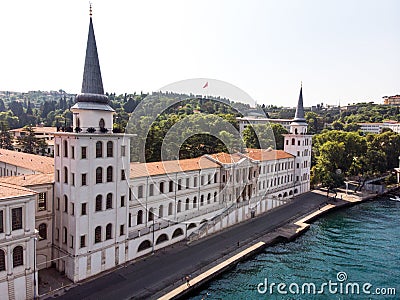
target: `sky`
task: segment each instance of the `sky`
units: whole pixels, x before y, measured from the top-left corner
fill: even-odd
[[[121,1],[92,0],[94,26],[105,92],[125,93],[157,91],[178,81],[195,78],[209,78],[228,83],[238,88],[260,104],[284,106],[296,106],[301,82],[303,86],[304,106],[311,106],[320,103],[336,105],[364,101],[382,102],[382,96],[400,94],[400,28],[399,23],[400,1],[396,0],[240,0],[147,0]],[[55,90],[62,89],[70,93],[80,93],[89,20],[89,2],[80,0],[14,0],[0,2],[0,91]]]

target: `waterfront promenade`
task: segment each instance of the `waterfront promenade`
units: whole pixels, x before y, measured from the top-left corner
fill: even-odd
[[[232,227],[219,233],[198,241],[189,245],[182,242],[159,251],[152,255],[89,281],[78,284],[66,290],[58,299],[123,299],[130,298],[141,299],[155,298],[161,296],[184,282],[184,278],[189,275],[193,278],[244,249],[253,242],[266,234],[285,224],[320,208],[327,200],[326,196],[317,193],[309,192],[295,198],[289,203],[273,210],[268,213]],[[58,290],[58,294],[63,293]]]

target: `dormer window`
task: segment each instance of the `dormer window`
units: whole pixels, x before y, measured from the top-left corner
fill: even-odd
[[[103,118],[101,118],[99,122],[99,127],[100,129],[104,129],[105,127],[105,122]]]

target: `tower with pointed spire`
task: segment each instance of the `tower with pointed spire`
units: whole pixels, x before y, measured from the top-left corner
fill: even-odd
[[[312,135],[307,134],[307,129],[308,125],[305,118],[303,103],[303,97],[302,84],[296,109],[295,116],[290,125],[290,133],[284,135],[284,151],[289,153],[295,156],[295,185],[300,187],[297,193],[303,193],[310,190],[310,175],[311,157]]]
[[[54,225],[54,253],[56,265],[58,270],[65,273],[67,277],[76,282],[84,279],[116,266],[126,261],[125,245],[127,236],[127,230],[129,189],[128,182],[130,169],[129,164],[129,141],[124,134],[112,133],[114,111],[108,103],[108,98],[104,93],[92,19],[90,14],[89,30],[81,93],[76,96],[76,104],[72,107],[74,132],[56,132],[55,137],[55,173],[54,196],[55,202]]]

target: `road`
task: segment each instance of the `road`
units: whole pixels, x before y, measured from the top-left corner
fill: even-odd
[[[238,240],[243,244],[264,234],[286,223],[290,220],[310,212],[326,201],[326,197],[312,193],[307,193],[297,197],[291,202],[268,213],[253,219],[191,244],[179,243],[156,252],[155,254],[90,281],[78,285],[70,289],[57,299],[135,299],[150,299],[154,294],[167,287],[171,286],[189,274],[194,274],[207,266],[223,256],[228,254],[237,248]]]

